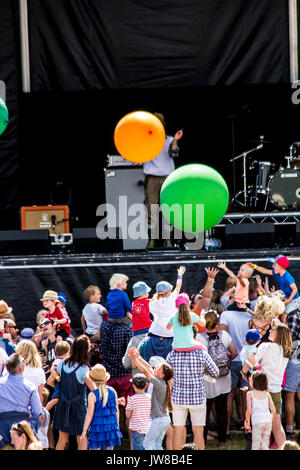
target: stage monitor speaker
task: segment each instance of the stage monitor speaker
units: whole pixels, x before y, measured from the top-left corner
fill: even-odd
[[[275,228],[273,223],[246,223],[242,224],[236,224],[226,225],[225,230],[225,241],[226,249],[255,248],[270,248],[274,247],[275,239]]]
[[[21,229],[26,230],[47,229],[51,234],[55,234],[70,233],[69,220],[69,206],[53,206],[49,205],[47,206],[25,206],[21,208]]]
[[[109,253],[122,252],[123,250],[122,239],[120,239],[120,230],[117,228],[108,228],[108,236],[106,239],[102,239],[98,238],[96,232],[96,228],[74,228],[72,234],[73,232],[73,251],[76,253]]]
[[[27,230],[23,231],[17,230],[10,230],[6,231],[0,231],[0,255],[30,255],[49,254],[51,250],[50,235],[48,231],[42,230]]]

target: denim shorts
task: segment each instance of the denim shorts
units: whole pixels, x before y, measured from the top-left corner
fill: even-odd
[[[290,359],[288,362],[286,370],[286,382],[284,387],[283,390],[293,392],[300,392],[300,361],[298,362],[293,361],[295,360]]]
[[[230,368],[231,378],[231,389],[240,388],[249,386],[249,383],[243,378],[241,374],[242,368],[242,363],[239,361],[232,361],[231,364]]]

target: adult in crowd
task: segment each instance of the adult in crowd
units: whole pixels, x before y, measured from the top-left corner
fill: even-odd
[[[69,440],[69,435],[75,435],[77,440],[78,450],[85,450],[87,446],[87,439],[80,439],[82,432],[87,409],[87,386],[90,391],[95,390],[95,385],[88,375],[91,348],[89,338],[85,335],[81,335],[74,339],[71,350],[70,356],[62,361],[57,365],[57,370],[60,377],[60,391],[59,400],[56,406],[52,425],[53,429],[59,430],[59,438],[56,446],[56,450],[64,450]]]
[[[269,333],[269,342],[265,342],[258,347],[256,354],[249,353],[248,360],[253,366],[258,363],[266,374],[268,379],[268,389],[276,409],[276,413],[272,425],[272,430],[278,448],[282,447],[286,439],[285,433],[282,426],[281,421],[282,391],[282,384],[285,371],[288,361],[292,354],[292,338],[288,327],[277,319],[272,320],[272,327]],[[242,371],[245,375],[252,366],[245,362]]]
[[[0,319],[10,319],[14,321],[15,321],[15,316],[14,316],[12,307],[9,307],[7,303],[3,300],[0,300]]]
[[[14,345],[13,339],[17,334],[18,330],[14,321],[10,319],[6,319],[2,320],[0,318],[0,348],[4,350],[8,356],[9,356],[14,353],[15,347],[15,343]]]
[[[11,443],[16,450],[43,450],[42,444],[36,437],[33,430],[28,422],[25,420],[15,424],[11,428],[10,432],[11,438]]]
[[[204,431],[204,437],[206,442],[208,430],[209,416],[213,406],[215,404],[217,431],[219,447],[223,447],[226,441],[227,423],[228,418],[227,411],[227,399],[231,389],[231,377],[229,369],[227,374],[217,377],[214,382],[204,381],[205,387],[205,393],[207,401],[207,406],[206,425]],[[230,354],[230,360],[232,361],[238,354],[231,337],[227,331],[219,331],[219,314],[214,311],[210,311],[205,314],[206,326],[206,332],[198,334],[197,339],[202,345],[208,348],[210,341],[220,340],[224,347],[223,354]]]
[[[10,443],[10,429],[13,424],[25,420],[30,422],[30,415],[34,418],[42,416],[42,405],[36,388],[34,384],[23,377],[25,366],[23,358],[19,354],[15,353],[8,358],[6,364],[6,368],[8,372],[7,376],[0,378],[0,436],[2,436],[0,443],[0,447]]]
[[[250,329],[255,329],[259,331],[261,339],[259,343],[269,342],[269,334],[272,327],[272,320],[278,317],[278,307],[274,308],[277,298],[273,299],[269,296],[264,295],[259,297],[257,301],[254,309],[253,316],[250,320],[248,325]]]
[[[173,137],[166,135],[164,147],[156,157],[150,161],[143,164],[143,169],[145,177],[144,183],[145,199],[145,205],[147,210],[148,220],[148,232],[149,240],[146,249],[153,249],[155,246],[155,242],[159,235],[159,200],[161,188],[168,175],[175,170],[174,158],[177,158],[179,154],[179,150],[178,141],[183,137],[183,131],[179,129]],[[173,246],[170,237],[163,239],[163,246],[167,248]],[[153,113],[162,123],[165,128],[166,124],[163,114],[159,113]]]
[[[174,371],[172,394],[172,398],[173,414],[172,412],[174,430],[173,435],[173,450],[180,450],[185,443],[186,429],[186,423],[188,412],[190,413],[193,433],[193,441],[201,451],[205,448],[203,431],[206,421],[206,398],[203,377],[205,371],[213,377],[217,377],[220,371],[207,352],[200,349],[185,352],[181,352],[173,350],[167,356],[166,361],[173,367]]]
[[[288,362],[286,370],[286,378],[284,388],[284,403],[286,431],[287,440],[293,437],[295,413],[295,399],[300,403],[300,314],[299,310],[295,310],[287,314],[286,323],[290,332],[292,340],[292,347],[293,349],[292,354]]]
[[[238,354],[232,361],[230,370],[231,378],[231,390],[228,395],[227,406],[228,417],[227,428],[227,438],[230,434],[230,428],[233,411],[233,403],[237,396],[241,403],[241,408],[236,410],[240,413],[239,420],[242,425],[245,419],[246,405],[246,393],[241,391],[240,388],[247,387],[249,383],[241,376],[242,364],[239,354],[246,343],[244,341],[245,335],[249,328],[249,321],[254,317],[246,311],[227,310],[221,314],[219,328],[220,331],[227,331],[231,338],[237,350]]]
[[[54,361],[56,357],[55,352],[55,348],[57,341],[56,334],[56,330],[54,324],[54,319],[45,318],[40,324],[40,328],[42,332],[42,340],[39,345],[38,349],[41,355],[42,360],[44,369],[46,373],[46,379],[50,374],[50,370]]]

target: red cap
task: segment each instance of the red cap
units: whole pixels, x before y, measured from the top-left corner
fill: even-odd
[[[281,257],[277,257],[275,263],[276,261],[276,265],[277,264],[284,269],[287,269],[289,265],[289,261],[287,257],[285,256],[279,256]]]

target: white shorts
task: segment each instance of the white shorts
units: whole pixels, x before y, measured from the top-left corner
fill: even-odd
[[[188,412],[190,412],[192,426],[205,426],[206,422],[206,402],[200,405],[183,405],[177,404],[172,402],[173,409],[172,414],[172,420],[174,426],[185,426],[187,418]]]

